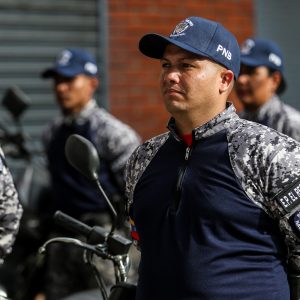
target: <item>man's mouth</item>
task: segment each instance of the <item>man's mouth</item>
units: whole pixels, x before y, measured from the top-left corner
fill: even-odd
[[[183,93],[180,89],[172,88],[167,88],[164,90],[164,94],[181,94]]]

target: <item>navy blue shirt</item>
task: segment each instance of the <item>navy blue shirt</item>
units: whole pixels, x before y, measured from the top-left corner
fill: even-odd
[[[53,121],[44,132],[44,142],[48,160],[48,167],[51,175],[53,198],[52,207],[53,211],[60,210],[74,217],[78,217],[83,214],[91,212],[100,213],[108,211],[108,205],[94,183],[89,181],[69,164],[65,155],[65,144],[68,137],[72,134],[78,134],[84,137],[93,143],[98,153],[100,161],[100,167],[98,171],[99,179],[104,191],[111,200],[114,196],[123,197],[124,189],[124,170],[126,162],[129,157],[140,142],[139,136],[127,125],[120,121],[103,109],[98,107],[95,101],[91,100],[88,104],[79,114],[70,116],[60,116]]]
[[[299,178],[300,154],[300,146],[297,142],[261,125],[242,120],[234,113],[233,108],[229,107],[226,111],[207,124],[193,131],[193,144],[188,148],[170,127],[171,132],[157,137],[146,142],[136,151],[129,161],[127,171],[127,193],[131,222],[138,235],[138,244],[141,251],[137,300],[160,299],[185,300],[201,299],[206,300],[242,299],[253,300],[289,300],[290,295],[287,277],[287,245],[278,222],[279,218],[283,221],[284,211],[274,199],[279,192]],[[286,222],[284,226],[290,236],[296,236]],[[282,150],[283,141],[286,148]]]

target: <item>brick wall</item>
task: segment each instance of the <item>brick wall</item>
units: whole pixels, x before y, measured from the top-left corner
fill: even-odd
[[[112,113],[135,128],[140,134],[144,140],[162,132],[166,131],[166,126],[169,116],[165,110],[159,92],[159,61],[149,59],[138,52],[138,42],[142,35],[152,32],[165,34],[169,34],[178,22],[188,16],[200,16],[218,21],[236,35],[239,43],[253,34],[253,0],[187,0],[183,1],[171,0],[108,0],[109,10],[109,71],[110,85],[109,89],[110,99],[110,105]],[[240,110],[240,105],[233,92],[231,99]]]

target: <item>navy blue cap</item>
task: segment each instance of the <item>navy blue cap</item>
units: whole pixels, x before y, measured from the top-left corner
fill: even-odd
[[[61,75],[67,77],[74,77],[80,74],[84,74],[90,76],[97,76],[98,72],[96,61],[93,55],[85,50],[78,48],[68,48],[70,49],[65,49],[60,52],[55,61],[53,67],[48,68],[41,74],[43,78],[47,78],[55,76],[56,74]]]
[[[163,56],[166,46],[171,43],[185,50],[195,54],[207,57],[216,62],[222,65],[233,72],[236,78],[238,77],[240,66],[240,49],[236,39],[233,34],[226,29],[219,23],[206,19],[198,17],[188,17],[177,25],[169,37],[153,33],[147,34],[142,37],[139,43],[139,50],[145,55],[152,58],[161,59]]]
[[[283,63],[283,56],[277,44],[270,40],[264,39],[252,38],[254,39],[248,39],[242,43],[241,48],[241,63],[246,65],[255,67],[260,66],[266,66],[274,70],[279,70],[277,71],[283,72],[284,68]]]
[[[242,43],[241,48],[241,63],[247,66],[253,67],[264,66],[276,71],[280,71],[282,78],[279,90],[281,94],[286,88],[286,83],[283,76],[284,67],[283,60],[283,56],[281,51],[278,45],[274,42],[270,40],[266,39],[253,38],[249,38]]]

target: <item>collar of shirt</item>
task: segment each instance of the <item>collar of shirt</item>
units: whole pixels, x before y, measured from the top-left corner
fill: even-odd
[[[281,109],[281,104],[280,106],[281,101],[277,95],[275,95],[271,98],[263,105],[257,110],[254,112],[246,110],[245,110],[239,115],[243,118],[260,123],[263,120],[269,115],[276,111],[280,111]]]
[[[95,108],[97,107],[97,104],[95,99],[91,99],[80,112],[69,115],[63,117],[63,122],[68,125],[69,125],[75,122],[78,124],[84,123],[87,118],[94,109]]]
[[[198,127],[193,130],[192,134],[195,139],[196,140],[200,140],[199,139],[211,136],[225,128],[225,124],[227,120],[232,118],[233,117],[238,117],[236,113],[236,110],[233,104],[229,102],[227,102],[226,109],[211,120],[205,124],[202,125]],[[176,126],[176,122],[174,118],[172,117],[169,121],[167,128],[169,129],[171,133],[177,140],[181,140],[177,133]]]

